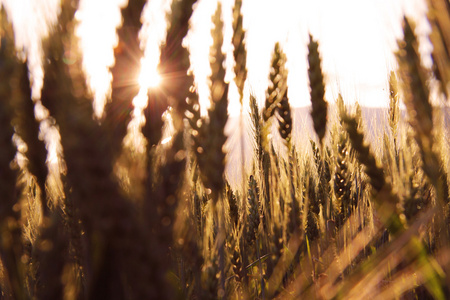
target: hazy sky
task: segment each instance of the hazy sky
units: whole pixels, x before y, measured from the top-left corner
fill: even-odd
[[[430,64],[430,45],[426,37],[429,27],[425,19],[426,5],[421,0],[243,0],[244,27],[247,31],[246,41],[248,78],[243,100],[248,104],[249,91],[255,94],[262,106],[264,102],[271,56],[275,42],[279,41],[287,55],[289,98],[292,106],[306,106],[310,104],[307,70],[307,45],[309,32],[318,40],[326,81],[326,99],[332,103],[340,91],[347,103],[359,102],[367,106],[386,106],[388,102],[388,73],[396,67],[394,53],[397,47],[396,40],[402,37],[401,23],[404,15],[414,18],[425,64]],[[75,16],[79,23],[77,30],[83,53],[83,66],[87,74],[87,79],[94,96],[94,108],[97,114],[101,114],[110,89],[111,75],[108,68],[114,63],[113,47],[117,43],[116,28],[121,22],[120,8],[127,4],[127,0],[80,0],[80,9]],[[0,0],[5,5],[14,26],[18,48],[25,48],[31,69],[35,97],[39,96],[43,77],[41,65],[42,46],[39,39],[48,33],[49,25],[56,21],[59,0]],[[216,8],[217,0],[198,0],[191,21],[191,29],[185,42],[190,51],[191,66],[195,76],[203,112],[209,104],[209,90],[207,81],[210,71],[208,56],[212,39],[210,35],[212,26],[211,18]],[[170,0],[149,0],[142,17],[141,45],[145,49],[140,82],[150,84],[154,77],[159,59],[159,47],[166,34],[165,12],[170,9]],[[229,137],[225,147],[228,153],[227,176],[236,185],[240,184],[241,169],[235,167],[242,164],[250,167],[249,153],[241,156],[240,145],[249,143],[245,121],[242,128],[237,122],[226,127],[226,133]],[[138,151],[144,151],[141,131],[142,107],[147,104],[146,91],[144,86],[133,101],[135,108],[125,143]],[[227,54],[227,69],[232,71],[231,16],[234,0],[223,0],[223,16],[225,27],[223,51]],[[58,167],[59,134],[53,126],[44,130],[49,150],[49,162]],[[227,79],[231,80],[229,96],[230,103],[228,111],[230,115],[239,115],[241,109],[231,71],[227,73]],[[170,140],[170,133],[166,132],[164,141]]]
[[[362,105],[375,106],[387,105],[387,81],[389,73],[396,65],[393,53],[396,48],[396,39],[401,38],[401,21],[404,14],[415,18],[421,38],[423,52],[426,58],[430,50],[425,34],[429,29],[425,20],[426,8],[422,0],[317,0],[313,1],[299,0],[243,0],[244,26],[247,30],[248,70],[247,93],[250,89],[263,104],[271,55],[275,41],[279,41],[287,54],[289,95],[292,106],[309,106],[309,97],[306,61],[308,34],[312,34],[319,44],[327,86],[326,99],[332,102],[340,91],[347,102],[359,101]],[[114,63],[112,48],[116,42],[115,28],[120,24],[120,7],[126,4],[127,0],[81,0],[80,12],[76,16],[80,23],[78,30],[84,54],[84,66],[88,74],[88,80],[94,89],[99,112],[109,89],[110,75],[107,68]],[[14,22],[19,47],[26,47],[31,55],[30,59],[36,87],[40,87],[42,74],[39,68],[40,47],[39,38],[47,33],[47,25],[56,20],[58,0],[2,0]],[[216,7],[216,0],[199,0],[195,9],[187,42],[191,52],[191,60],[202,103],[208,103],[207,77],[210,71],[208,57],[210,43],[211,17]],[[143,44],[146,48],[145,69],[150,76],[158,63],[159,43],[164,39],[165,29],[164,11],[170,7],[168,0],[150,0],[144,14]],[[231,16],[232,0],[223,0],[223,15],[226,28],[223,50],[229,54],[227,65],[232,66],[231,45]],[[236,97],[236,88],[231,86],[230,114],[238,113],[240,107]],[[232,80],[232,72],[228,78]]]

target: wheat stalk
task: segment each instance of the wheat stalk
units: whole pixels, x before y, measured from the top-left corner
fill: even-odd
[[[286,72],[285,64],[286,60],[286,56],[281,48],[280,44],[276,43],[273,51],[270,71],[269,78],[269,85],[266,92],[266,97],[265,106],[263,112],[263,119],[265,123],[274,115],[275,111],[278,106],[278,102],[282,100],[283,96],[285,95],[285,91],[287,87],[286,78],[287,77]]]
[[[310,86],[310,92],[312,107],[311,114],[313,121],[314,128],[319,138],[320,144],[322,145],[326,130],[327,118],[327,113],[328,103],[324,100],[325,90],[324,77],[322,72],[320,56],[318,50],[318,42],[314,40],[312,36],[309,34],[308,55],[308,60],[309,66],[308,71]]]
[[[187,99],[195,99],[195,88],[193,88],[193,74],[187,74],[190,66],[188,50],[182,44],[182,40],[186,35],[189,28],[189,20],[192,14],[194,5],[197,0],[174,0],[171,5],[171,12],[168,18],[169,20],[166,40],[161,49],[160,62],[158,69],[162,79],[159,87],[162,91],[166,98],[166,102],[174,109],[174,125],[176,130],[182,130],[183,126],[182,120],[184,119],[187,106]]]
[[[286,88],[285,92],[277,106],[278,118],[279,129],[279,133],[288,149],[289,153],[292,146],[291,136],[292,128],[292,124],[291,109],[287,95],[288,90]]]
[[[118,38],[118,44],[114,50],[115,65],[110,70],[112,75],[111,92],[111,100],[106,104],[104,120],[102,122],[108,129],[107,133],[113,157],[117,158],[122,150],[122,144],[127,131],[128,123],[131,121],[132,103],[133,98],[138,94],[140,87],[136,70],[140,70],[140,60],[143,56],[143,52],[139,46],[139,30],[141,26],[140,17],[143,8],[146,2],[145,0],[130,0],[127,6],[122,9],[123,23],[121,27],[117,30]],[[130,76],[131,72],[136,72],[130,81]]]
[[[204,185],[211,190],[214,201],[218,201],[218,197],[224,186],[223,179],[225,164],[225,154],[223,150],[223,146],[226,140],[224,130],[228,117],[227,111],[228,103],[228,84],[224,83],[225,75],[225,70],[223,65],[225,58],[221,50],[223,39],[222,33],[223,23],[221,19],[221,6],[220,2],[213,18],[215,26],[212,33],[215,42],[211,48],[211,65],[212,73],[210,89],[212,102],[208,114],[209,119],[204,121],[203,127],[200,132],[199,140],[201,143],[197,149],[198,161],[201,172]]]
[[[259,224],[260,224],[260,211],[259,188],[255,179],[253,176],[250,176],[248,184],[248,210],[246,232],[246,245],[252,245],[255,241],[257,237]]]
[[[233,33],[232,42],[234,47],[233,54],[235,62],[234,70],[235,74],[235,82],[238,88],[239,93],[240,97],[239,99],[242,104],[243,99],[244,85],[246,80],[247,74],[247,70],[246,66],[247,56],[245,40],[246,32],[243,28],[242,2],[242,0],[236,0],[233,9]]]
[[[88,269],[86,270],[87,290],[91,297],[111,297],[115,294],[130,293],[130,297],[151,297],[158,295],[164,298],[168,289],[161,289],[158,279],[144,264],[157,265],[157,261],[152,259],[149,250],[149,243],[131,205],[119,192],[117,182],[111,177],[114,163],[114,152],[108,148],[117,143],[108,137],[111,132],[108,123],[99,124],[92,118],[93,112],[91,99],[87,98],[86,85],[79,61],[71,66],[65,65],[62,59],[67,52],[62,41],[73,35],[73,22],[74,9],[69,2],[64,2],[60,22],[61,26],[50,38],[46,53],[47,59],[42,97],[43,104],[47,106],[59,125],[65,160],[67,165],[67,183],[71,189],[71,197],[79,212],[85,236]],[[154,278],[150,285],[143,278]],[[140,243],[142,247],[135,247],[136,243]]]
[[[432,59],[433,57],[433,71],[436,78],[439,82],[441,91],[447,99],[449,98],[450,66],[450,36],[445,28],[449,28],[450,24],[450,9],[448,3],[443,0],[427,0],[428,8],[428,18],[432,31],[430,35],[430,40],[433,46]]]
[[[27,299],[24,288],[25,284],[23,276],[24,267],[21,261],[21,257],[23,253],[23,249],[20,224],[19,225],[21,207],[18,201],[19,191],[16,185],[18,174],[17,170],[12,170],[11,165],[16,153],[16,149],[12,142],[14,131],[11,125],[13,113],[12,104],[14,100],[14,91],[19,88],[20,73],[23,69],[16,56],[12,29],[9,24],[4,24],[5,20],[4,10],[1,8],[1,21],[5,27],[5,34],[1,36],[2,40],[0,51],[0,59],[3,63],[0,69],[0,148],[0,196],[2,200],[0,203],[0,229],[3,242],[0,245],[0,255],[5,275],[4,285],[10,292],[11,297],[17,299]]]

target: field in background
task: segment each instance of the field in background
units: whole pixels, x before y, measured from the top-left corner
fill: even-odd
[[[249,116],[244,115],[244,138],[242,139],[239,129],[240,123],[240,116],[230,116],[224,132],[228,138],[228,143],[225,147],[227,152],[226,171],[226,175],[231,184],[235,187],[239,187],[242,183],[242,173],[241,144],[244,144],[244,155],[246,170],[250,170],[253,158],[252,136],[248,133],[251,128],[251,121]],[[389,130],[389,108],[361,107],[362,113],[362,117],[367,141],[374,147],[381,147],[384,133]],[[311,110],[311,106],[292,108],[293,128],[293,138],[294,142],[298,148],[309,147],[311,139],[317,142],[317,137],[314,131],[313,125],[313,121],[310,114]],[[448,136],[450,125],[450,108],[443,108],[437,112],[443,119],[443,130]],[[400,115],[400,126],[407,126],[407,114],[406,110],[401,110]],[[337,107],[333,105],[329,108],[329,116],[337,117]],[[280,137],[276,134],[273,134],[274,144],[278,146],[282,144]],[[272,127],[273,132],[277,132],[277,126]],[[337,122],[339,120],[332,120]]]

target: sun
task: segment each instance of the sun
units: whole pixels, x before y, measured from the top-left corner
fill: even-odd
[[[138,81],[140,85],[141,88],[146,89],[154,88],[158,86],[161,82],[161,77],[157,71],[150,68],[142,68],[139,76]]]

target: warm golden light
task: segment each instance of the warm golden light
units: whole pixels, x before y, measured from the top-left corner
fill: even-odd
[[[158,86],[159,85],[161,81],[161,77],[157,71],[149,68],[142,68],[138,80],[141,88],[144,89],[154,88]]]

